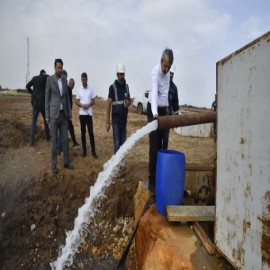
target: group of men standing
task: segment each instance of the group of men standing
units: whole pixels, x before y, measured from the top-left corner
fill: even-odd
[[[44,70],[41,71],[39,76],[36,76],[25,86],[32,95],[32,121],[31,140],[30,145],[34,146],[35,128],[38,115],[40,111],[43,116],[47,140],[51,140],[51,165],[52,173],[56,174],[58,173],[57,162],[57,146],[62,148],[64,161],[64,168],[73,169],[73,166],[69,159],[68,130],[70,133],[75,150],[80,147],[76,140],[73,123],[72,122],[72,93],[75,83],[74,79],[70,79],[67,83],[67,74],[63,69],[63,61],[60,59],[56,59],[54,65],[55,73],[51,76],[46,75]],[[96,160],[97,156],[95,149],[95,145],[93,129],[92,112],[92,107],[95,102],[94,93],[93,89],[88,86],[86,73],[82,73],[81,77],[82,83],[82,87],[79,88],[76,98],[76,103],[79,108],[82,146],[83,151],[82,156],[86,157],[86,127],[87,125],[91,145],[92,155]]]
[[[41,112],[44,120],[45,129],[47,140],[51,140],[51,168],[53,173],[58,173],[57,164],[57,138],[63,144],[64,168],[74,169],[69,159],[68,129],[70,133],[75,150],[80,147],[76,140],[72,120],[72,92],[75,82],[71,78],[67,84],[67,73],[63,74],[63,61],[60,59],[56,59],[54,64],[55,74],[51,76],[46,75],[45,71],[41,70],[40,75],[35,77],[25,86],[32,95],[33,116],[32,121],[31,145],[34,144],[35,127],[39,112]],[[172,67],[174,57],[172,49],[164,49],[160,63],[154,67],[151,73],[151,88],[149,94],[149,101],[147,105],[147,117],[149,123],[154,120],[159,116],[178,114],[179,109],[177,88],[173,82],[174,71]],[[111,126],[113,131],[114,153],[116,153],[126,140],[128,109],[132,101],[130,97],[129,87],[125,79],[126,70],[124,64],[118,64],[116,71],[117,79],[109,88],[106,112],[106,129],[109,133]],[[76,104],[79,108],[79,116],[81,131],[82,153],[82,157],[85,157],[87,153],[86,146],[86,126],[88,131],[93,158],[97,158],[93,128],[92,108],[95,103],[95,98],[93,89],[88,84],[87,73],[81,73],[82,86],[78,88],[76,98]],[[161,131],[157,130],[150,133],[149,138],[149,180],[148,187],[149,191],[155,193],[157,151],[160,149],[167,149],[168,145],[169,130]]]

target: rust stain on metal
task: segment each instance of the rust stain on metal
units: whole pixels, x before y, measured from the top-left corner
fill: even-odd
[[[245,139],[241,137],[240,142],[240,144],[245,144],[246,140]]]
[[[246,221],[244,218],[243,223],[243,237],[245,240],[246,236],[247,230],[250,229],[251,224],[250,221]]]
[[[245,251],[242,247],[242,244],[240,243],[239,242],[237,248],[234,248],[232,254],[233,256],[236,260],[237,261],[241,263],[241,265],[244,265],[244,259]]]
[[[261,244],[262,264],[269,266],[270,266],[270,191],[267,191],[264,197],[266,203],[266,207],[263,213],[263,214],[262,218],[258,218],[261,220],[262,224],[262,231]]]
[[[257,43],[262,40],[266,40],[268,42],[270,41],[269,34],[270,36],[270,31],[266,33],[260,37],[256,39],[250,43],[241,48],[230,55],[217,62],[217,65],[222,65],[222,66],[236,55],[242,53],[248,48],[253,46]]]
[[[162,116],[158,117],[158,129],[162,130],[163,129],[186,126],[202,124],[216,122],[216,112],[212,112],[208,111],[210,112],[198,113],[191,113],[178,115],[168,116]]]
[[[251,177],[252,175],[252,164],[248,164],[248,167],[249,171]]]
[[[246,188],[244,190],[244,194],[245,198],[249,198],[251,194],[251,185],[248,183],[247,182]]]

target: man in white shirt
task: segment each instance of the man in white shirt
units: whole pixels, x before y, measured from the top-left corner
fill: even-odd
[[[147,114],[148,122],[152,121],[159,116],[163,116],[168,114],[168,95],[170,83],[170,76],[169,71],[173,62],[173,50],[166,48],[163,52],[160,63],[153,68],[151,74],[151,88],[149,94],[149,101],[147,105]],[[162,140],[166,135],[164,130],[157,130],[149,133],[149,179],[148,188],[150,192],[155,193],[156,177],[156,171],[157,151],[162,148]]]
[[[92,88],[88,86],[88,80],[87,75],[84,71],[81,76],[82,85],[77,91],[76,99],[76,103],[79,108],[79,114],[81,130],[81,138],[82,146],[83,150],[82,157],[85,157],[87,153],[86,148],[86,126],[87,126],[90,142],[92,152],[92,156],[96,159],[97,159],[97,155],[95,149],[95,144],[93,128],[93,123],[92,114],[93,112],[92,107],[95,103],[95,101],[94,92]]]

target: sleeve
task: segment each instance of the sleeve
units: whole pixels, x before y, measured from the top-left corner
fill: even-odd
[[[76,100],[80,100],[80,89],[79,88],[77,89]]]
[[[111,98],[113,101],[115,98],[113,85],[112,84],[109,88],[109,91],[108,98]]]
[[[151,74],[151,93],[150,97],[152,99],[150,100],[152,112],[153,116],[157,116],[158,114],[158,107],[157,103],[158,95],[158,75],[156,71],[157,70],[153,70]]]
[[[130,85],[126,84],[127,94],[127,99],[130,100],[130,95],[129,86]]]
[[[70,119],[72,116],[71,104],[69,95],[68,90],[67,88],[66,94],[66,98],[68,113]]]
[[[47,79],[45,93],[45,117],[46,119],[50,119],[50,110],[49,105],[51,94],[50,82],[49,77]]]
[[[178,112],[179,110],[179,103],[178,94],[178,90],[176,86],[175,87],[175,93],[173,101],[173,110],[174,112]]]
[[[26,87],[29,93],[32,95],[33,91],[31,88],[33,85],[33,78],[27,83]]]
[[[91,100],[94,99],[95,99],[94,89],[92,88]]]

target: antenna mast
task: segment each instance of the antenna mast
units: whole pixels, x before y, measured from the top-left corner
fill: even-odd
[[[26,85],[30,80],[30,60],[29,62],[30,58],[29,45],[29,39],[27,36],[27,66],[26,81]]]

